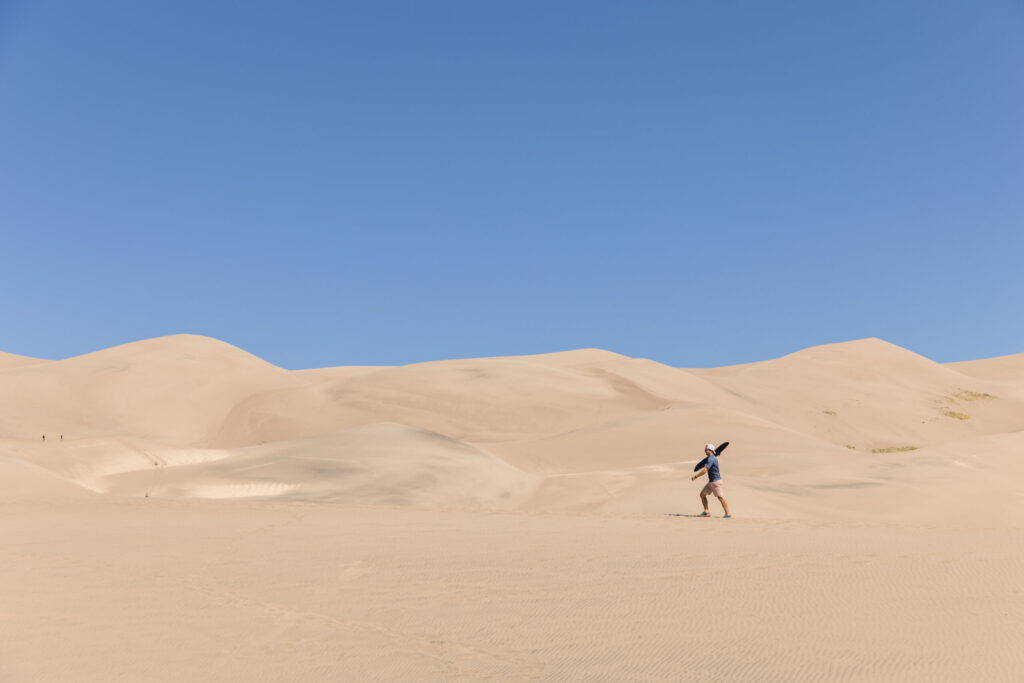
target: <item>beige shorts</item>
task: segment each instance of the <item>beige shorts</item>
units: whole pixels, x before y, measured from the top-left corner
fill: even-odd
[[[707,483],[702,489],[701,494],[704,495],[712,494],[718,498],[723,498],[723,493],[722,480],[715,480],[717,481]]]

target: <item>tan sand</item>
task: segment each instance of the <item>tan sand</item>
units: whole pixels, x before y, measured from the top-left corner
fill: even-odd
[[[1023,680],[1024,670],[1024,355],[942,365],[875,338],[814,348],[769,361],[716,369],[680,369],[596,349],[530,356],[433,362],[393,368],[326,368],[288,372],[218,340],[184,335],[137,342],[57,362],[0,354],[0,569],[0,681],[452,681]],[[706,441],[733,443],[722,457],[725,490],[736,518],[701,519],[692,468]]]
[[[0,351],[0,370],[23,366],[51,362],[46,360],[18,355]]]

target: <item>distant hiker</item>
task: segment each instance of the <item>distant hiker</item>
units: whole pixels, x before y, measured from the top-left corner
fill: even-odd
[[[43,435],[42,436],[42,441],[45,442],[46,438],[45,434]]]
[[[60,434],[60,440],[63,441],[63,434]]]
[[[708,495],[713,494],[718,498],[725,512],[724,518],[731,518],[727,501],[723,495],[722,479],[715,447],[709,443],[705,445],[706,464],[691,477],[691,482],[706,473],[709,479],[708,483],[701,489],[700,496],[703,507],[703,512],[701,516],[706,517],[710,516],[708,508]]]

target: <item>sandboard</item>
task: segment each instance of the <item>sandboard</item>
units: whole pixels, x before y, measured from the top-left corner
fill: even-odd
[[[730,442],[726,441],[721,444],[716,448],[714,452],[716,456],[720,455],[729,445]],[[705,457],[694,467],[693,471],[696,472],[706,466],[708,457]]]

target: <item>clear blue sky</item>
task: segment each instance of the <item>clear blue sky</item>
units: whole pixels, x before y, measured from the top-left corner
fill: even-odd
[[[542,352],[594,346],[681,366],[710,366],[765,359],[817,344],[875,335],[941,361],[1023,352],[1024,343],[1024,4],[1007,0],[979,2],[446,2],[77,2],[0,0],[0,350],[57,359],[145,337],[185,332],[221,338],[285,367],[402,363],[445,358]]]

